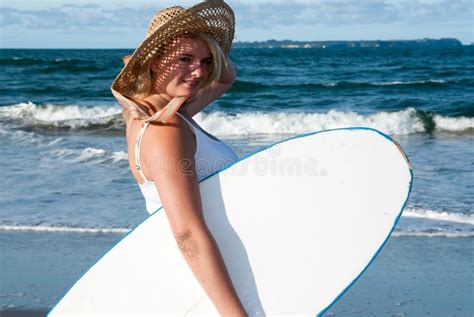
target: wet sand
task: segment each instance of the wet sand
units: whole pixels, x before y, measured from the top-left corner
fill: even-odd
[[[369,268],[347,293],[326,312],[325,316],[471,316],[474,312],[473,296],[474,248],[474,238],[392,237]],[[1,311],[0,316],[44,316],[84,272],[92,265],[112,246],[121,238],[119,234],[92,234],[13,232],[2,231],[0,235],[1,267],[0,304]]]

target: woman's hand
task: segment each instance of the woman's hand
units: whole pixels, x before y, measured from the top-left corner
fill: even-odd
[[[131,55],[126,55],[122,57],[122,60],[125,66],[127,64],[131,57]]]
[[[224,68],[218,81],[214,81],[209,84],[200,90],[196,95],[196,96],[189,100],[188,101],[185,108],[186,113],[191,117],[197,114],[212,102],[217,99],[221,96],[227,91],[228,91],[235,81],[236,77],[236,69],[230,58],[227,57],[226,62],[226,67]]]

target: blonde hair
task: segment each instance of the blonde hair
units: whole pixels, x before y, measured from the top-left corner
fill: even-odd
[[[184,34],[179,37],[194,38],[199,39],[206,43],[211,53],[212,61],[209,70],[209,75],[202,89],[212,82],[218,80],[221,76],[223,70],[227,66],[225,54],[215,38],[211,35],[206,33],[197,33],[193,34]],[[154,84],[156,79],[155,74],[151,69],[151,61],[162,56],[172,41],[164,45],[158,49],[155,57],[148,60],[149,61],[142,65],[142,69],[138,76],[136,93],[133,97],[144,99],[153,93],[154,89]],[[123,111],[123,116],[126,123],[130,116],[130,110],[126,108]]]

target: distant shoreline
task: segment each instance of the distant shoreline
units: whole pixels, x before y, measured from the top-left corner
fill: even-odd
[[[434,39],[424,38],[426,39],[406,40],[368,40],[346,41],[304,41],[282,40],[272,40],[248,42],[234,42],[233,47],[236,48],[365,48],[369,47],[376,48],[416,48],[420,47],[425,48],[447,48],[460,47],[464,46],[460,40],[452,38]]]
[[[405,40],[346,40],[334,41],[330,40],[324,41],[306,41],[284,40],[276,40],[254,41],[250,42],[244,41],[235,41],[233,44],[233,48],[263,48],[267,49],[278,48],[319,48],[323,49],[330,48],[399,48],[403,49],[408,48],[453,48],[474,46],[474,43],[464,44],[457,39],[453,38],[432,39],[428,38],[423,39]],[[0,48],[0,50],[15,49],[36,49],[55,50],[60,49],[69,50],[114,50],[118,49],[129,50],[133,50],[134,48],[53,48],[43,48],[39,47],[35,48],[28,48],[14,47],[6,48]]]

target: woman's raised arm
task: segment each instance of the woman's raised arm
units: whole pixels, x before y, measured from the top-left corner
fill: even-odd
[[[218,81],[214,81],[202,89],[197,93],[195,97],[188,101],[185,110],[188,115],[192,117],[203,109],[207,106],[212,102],[217,99],[230,89],[234,82],[236,78],[236,69],[230,58],[227,57],[226,62],[226,67],[223,68],[222,73]]]

